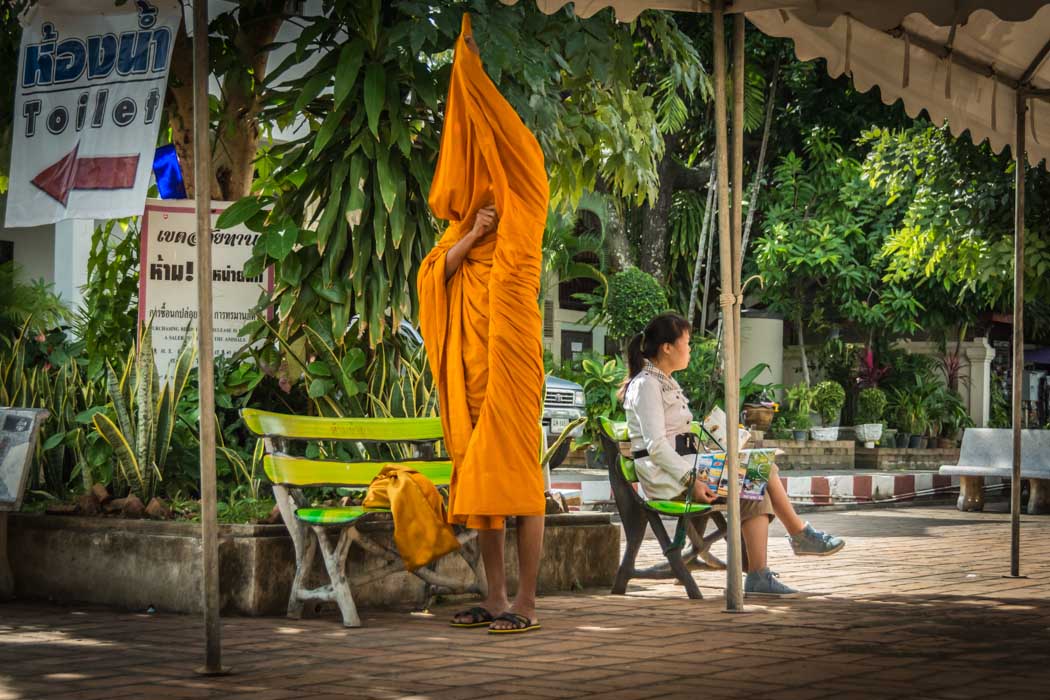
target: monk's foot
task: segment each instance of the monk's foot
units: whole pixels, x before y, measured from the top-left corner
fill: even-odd
[[[452,620],[452,624],[457,625],[471,625],[483,622],[489,622],[510,608],[510,604],[507,598],[499,599],[488,599],[484,600],[476,606],[469,609],[456,613]],[[488,613],[488,620],[484,620],[484,613]]]
[[[535,601],[515,601],[508,609],[505,616],[496,618],[489,627],[490,631],[498,632],[527,631],[540,627],[536,616]]]

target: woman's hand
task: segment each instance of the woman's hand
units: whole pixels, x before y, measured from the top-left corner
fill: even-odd
[[[694,483],[693,494],[693,499],[698,502],[709,504],[713,502],[718,498],[717,494],[710,489],[706,482],[697,481]]]

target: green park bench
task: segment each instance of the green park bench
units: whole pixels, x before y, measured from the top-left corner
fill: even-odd
[[[273,486],[274,497],[294,545],[296,564],[288,605],[288,616],[300,618],[306,601],[335,601],[348,628],[362,625],[352,595],[353,588],[405,570],[397,550],[378,541],[360,526],[368,523],[393,521],[388,509],[367,509],[361,506],[313,507],[302,490],[315,487],[364,490],[385,464],[398,463],[418,471],[438,486],[448,485],[452,474],[451,461],[426,458],[433,452],[433,444],[443,438],[440,418],[332,418],[296,416],[244,408],[241,414],[249,430],[265,440],[264,469]],[[461,548],[456,553],[464,559],[474,574],[474,580],[467,584],[438,573],[436,562],[411,572],[424,582],[427,600],[440,593],[484,593],[485,582],[475,531],[456,529]],[[352,460],[313,459],[288,453],[291,442],[309,442],[329,446],[340,443],[359,457]],[[385,561],[377,567],[370,567],[356,575],[347,571],[348,556],[353,545]],[[329,583],[316,588],[304,588],[313,568],[319,548]]]
[[[690,572],[696,570],[726,568],[709,551],[711,544],[725,538],[727,526],[724,514],[725,506],[665,500],[649,500],[635,489],[638,480],[633,459],[629,457],[630,451],[626,424],[602,418],[600,435],[603,453],[613,493],[625,532],[626,546],[612,589],[613,594],[623,595],[631,578],[658,579],[676,578],[684,587],[690,599],[701,599],[702,595]],[[652,530],[666,558],[665,563],[642,569],[636,568],[636,561],[647,527]],[[664,524],[664,519],[676,519],[675,536],[670,536]],[[713,521],[717,528],[710,534],[704,535],[709,521]],[[698,423],[693,430],[700,430]]]

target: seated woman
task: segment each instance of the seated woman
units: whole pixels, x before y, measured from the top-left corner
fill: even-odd
[[[669,313],[654,318],[643,331],[631,340],[628,349],[629,374],[619,394],[626,411],[629,438],[635,455],[636,472],[647,496],[652,499],[683,500],[691,482],[694,502],[711,503],[718,497],[705,484],[693,478],[694,460],[698,445],[689,428],[693,418],[685,396],[672,374],[687,367],[690,360],[690,324],[682,317]],[[789,595],[797,592],[781,582],[766,564],[768,529],[774,516],[779,517],[786,529],[795,555],[833,555],[845,546],[844,540],[816,530],[796,515],[774,466],[763,501],[741,500],[741,531],[747,554],[746,595]]]

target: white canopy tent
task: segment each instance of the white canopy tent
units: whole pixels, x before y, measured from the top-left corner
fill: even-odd
[[[684,0],[577,0],[574,11],[583,18],[611,5],[621,20],[631,20],[647,9],[714,13],[716,130],[718,149],[718,197],[722,309],[726,312],[725,347],[726,410],[729,415],[738,415],[741,202],[743,187],[742,107],[743,103],[744,13],[766,34],[793,38],[800,59],[826,58],[832,75],[850,73],[860,90],[878,85],[886,102],[903,98],[910,114],[926,109],[935,120],[948,119],[956,135],[967,129],[977,142],[987,138],[996,150],[1012,144],[1015,154],[1029,152],[1037,162],[1048,156],[1040,142],[1039,114],[1050,107],[1038,106],[1034,120],[1025,121],[1029,104],[1050,97],[1050,70],[1042,66],[1050,48],[1050,0],[746,0],[705,2]],[[201,468],[203,595],[207,658],[201,673],[222,674],[215,480],[214,390],[211,327],[211,245],[198,246],[200,322]],[[1020,382],[1023,346],[1022,319],[1023,275],[1015,275],[1013,404],[1014,456],[1012,491],[1012,575],[1019,575],[1020,455]],[[210,167],[207,109],[208,45],[194,36],[194,155],[198,183],[206,180]],[[736,480],[730,480],[726,609],[742,610],[740,527]],[[734,13],[734,142],[728,140],[724,13]],[[1016,270],[1023,270],[1024,167],[1017,167]],[[210,228],[210,191],[199,187],[195,194],[199,231]],[[193,0],[194,25],[207,25],[207,0]],[[737,435],[730,429],[727,437],[728,467],[736,469]],[[568,3],[563,0],[535,0],[541,9],[551,13]],[[1025,149],[1026,123],[1031,125],[1032,145]],[[733,183],[728,179],[731,155]],[[1050,146],[1050,134],[1041,137]]]
[[[725,378],[727,414],[735,416],[738,406],[740,283],[740,199],[742,192],[742,95],[735,95],[732,186],[727,175],[724,13],[734,13],[733,73],[742,78],[744,15],[765,34],[793,39],[799,59],[825,58],[830,76],[848,74],[862,92],[877,86],[887,105],[901,99],[912,117],[925,110],[935,122],[947,121],[956,137],[967,131],[976,144],[987,140],[997,153],[1009,144],[1017,161],[1016,180],[1012,400],[1013,430],[1013,474],[1011,490],[1011,576],[1019,576],[1021,415],[1021,380],[1023,373],[1023,270],[1025,157],[1034,164],[1048,159],[1050,146],[1050,67],[1046,66],[1050,45],[1050,0],[711,0],[706,2],[683,0],[578,0],[573,4],[576,14],[584,18],[611,6],[620,20],[631,21],[646,9],[714,13],[716,136],[719,158],[719,232],[722,274],[720,302],[727,313]],[[726,599],[728,610],[741,610],[739,513],[730,492]],[[535,0],[540,9],[550,14],[569,3],[559,0]],[[735,467],[735,447],[732,434],[728,447],[730,468]],[[732,190],[733,208],[729,210],[727,186]]]

